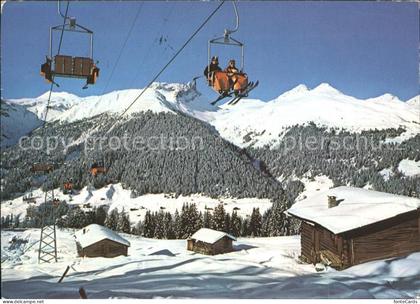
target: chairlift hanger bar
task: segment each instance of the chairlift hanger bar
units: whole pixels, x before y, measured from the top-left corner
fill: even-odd
[[[72,17],[68,17],[67,13],[66,11],[66,15],[63,15],[61,11],[61,1],[59,0],[57,2],[57,10],[59,15],[65,20],[63,24],[61,25],[55,26],[50,28],[50,56],[52,59],[52,31],[59,30],[63,32],[65,31],[72,32],[85,33],[90,35],[90,58],[93,59],[93,31],[83,26],[76,23],[76,19]]]
[[[72,28],[70,24],[66,23],[66,24],[50,27],[50,37],[49,50],[50,58],[53,58],[52,49],[52,39],[53,31],[58,31],[65,32],[63,31],[70,32],[75,32],[89,35],[90,37],[90,51],[89,49],[90,58],[93,59],[93,31],[90,30],[85,27],[82,26],[77,24],[74,24],[74,26],[82,29],[83,30],[80,30]]]
[[[83,29],[81,30],[73,29],[70,24],[67,24],[63,25],[58,25],[50,28],[53,30],[59,30],[70,31],[84,33],[89,34],[93,34],[93,31],[92,31],[85,27],[78,24],[76,24],[73,26]],[[67,26],[69,27],[66,27]]]
[[[85,27],[80,25],[76,23],[76,19],[73,17],[69,17],[65,15],[62,14],[61,9],[61,4],[60,0],[57,1],[57,6],[58,14],[67,21],[68,19],[69,21],[69,23],[65,23],[64,25],[60,25],[61,27],[65,27],[63,26],[67,25],[70,27],[74,27],[75,26],[81,28],[87,32],[89,33],[93,33],[93,32]],[[52,29],[59,29],[59,26],[55,27]],[[66,30],[65,28],[64,30]]]
[[[224,31],[224,35],[221,37],[215,38],[208,41],[208,68],[210,68],[211,60],[211,45],[213,44],[226,45],[237,46],[241,48],[241,61],[240,70],[243,71],[244,69],[244,49],[245,45],[241,42],[230,36],[232,33],[236,32],[239,28],[239,14],[237,9],[236,0],[233,0],[232,3],[233,5],[236,18],[236,25],[234,29],[225,29]]]
[[[223,36],[224,37],[220,37],[210,40],[210,43],[215,44],[231,45],[238,46],[242,46],[245,45],[241,42],[237,40],[230,36],[228,41],[225,41],[225,37]]]

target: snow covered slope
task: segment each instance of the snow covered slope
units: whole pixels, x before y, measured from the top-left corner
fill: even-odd
[[[52,92],[50,103],[50,108],[48,112],[47,121],[52,121],[56,119],[61,114],[72,107],[80,102],[82,98],[72,94],[65,92]],[[23,106],[29,111],[35,114],[40,120],[44,120],[49,96],[49,91],[34,99],[29,98],[15,99],[10,99],[9,102],[15,104]]]
[[[333,298],[414,298],[418,295],[420,270],[420,253],[414,253],[406,257],[371,262],[352,267],[343,271],[336,271],[332,269],[317,273],[313,265],[299,263],[300,247],[300,236],[263,238],[240,238],[234,244],[234,252],[212,256],[202,255],[186,250],[186,240],[157,240],[122,234],[131,244],[128,250],[128,256],[121,256],[114,258],[78,258],[72,230],[58,230],[58,263],[37,263],[37,242],[40,233],[39,229],[30,229],[24,232],[1,231],[2,274],[2,298],[56,298],[77,299],[79,287],[84,286],[89,299],[102,298],[207,298],[254,298]],[[29,241],[19,246],[12,246],[8,242],[13,236]],[[61,284],[57,282],[69,264],[70,270]]]
[[[385,94],[379,97],[362,100],[344,94],[324,82],[313,89],[309,89],[304,85],[300,85],[284,93],[275,99],[267,102],[256,99],[244,99],[234,106],[223,105],[219,107],[210,105],[209,100],[196,90],[195,83],[182,84],[154,83],[133,106],[126,115],[146,111],[175,113],[180,112],[193,116],[214,126],[222,137],[241,147],[253,145],[258,146],[268,145],[273,146],[281,139],[287,129],[295,125],[301,125],[313,122],[319,126],[344,129],[354,132],[359,132],[363,130],[405,127],[406,132],[401,135],[401,141],[420,133],[420,109],[418,105],[418,98],[414,98],[408,102],[404,102],[389,94]],[[53,93],[51,108],[48,115],[48,120],[58,120],[70,122],[104,113],[122,113],[140,93],[143,89],[132,89],[128,90],[116,91],[100,96],[91,96],[82,98],[66,93]],[[48,92],[37,98],[31,99],[10,100],[24,106],[40,118],[44,117]]]
[[[251,215],[253,208],[259,208],[261,215],[272,206],[272,202],[268,199],[246,198],[239,199],[233,198],[225,198],[215,199],[201,195],[196,194],[188,196],[183,196],[173,197],[169,194],[148,194],[133,198],[131,196],[131,190],[123,189],[121,184],[112,184],[99,189],[89,189],[85,187],[78,193],[72,196],[72,201],[69,201],[69,196],[64,194],[58,189],[55,190],[55,196],[61,200],[66,200],[69,205],[75,205],[82,206],[88,204],[93,208],[103,205],[109,206],[109,211],[115,208],[120,212],[124,209],[129,214],[131,223],[134,226],[139,220],[143,220],[146,213],[149,210],[153,212],[163,209],[167,212],[174,214],[176,210],[181,211],[183,204],[187,204],[195,203],[199,211],[205,212],[206,208],[211,208],[213,209],[223,201],[225,210],[230,213],[235,209],[238,215],[245,218]],[[5,200],[1,202],[1,212],[2,216],[12,215],[17,216],[19,215],[22,220],[26,214],[26,209],[31,205],[24,201],[22,196],[11,200]],[[40,189],[36,189],[33,193],[38,205],[43,202],[43,193]],[[84,208],[85,212],[91,209]]]
[[[144,89],[128,89],[126,90],[114,91],[103,95],[97,96],[79,97],[75,95],[64,92],[53,92],[51,97],[50,108],[47,119],[49,121],[57,120],[71,122],[105,113],[111,113],[118,114],[123,112]],[[153,83],[137,101],[127,113],[127,115],[138,112],[142,112],[150,110],[156,113],[161,112],[174,112],[174,110],[178,110],[200,117],[204,112],[216,109],[210,105],[208,100],[204,99],[199,92],[195,90],[195,83],[181,84]],[[12,99],[8,102],[21,105],[37,115],[41,119],[45,119],[45,113],[49,92],[47,92],[42,95],[34,99]]]
[[[420,161],[411,160],[407,159],[404,159],[399,163],[398,168],[399,171],[406,176],[415,176],[420,175]]]
[[[411,105],[417,108],[418,110],[420,107],[420,95],[418,95],[416,96],[411,99],[407,101],[407,104]]]
[[[41,125],[42,121],[33,113],[29,111],[23,106],[16,104],[10,103],[2,100],[1,105],[1,139],[0,144],[1,148],[10,146],[15,144],[18,142],[19,138],[27,134],[35,128]]]

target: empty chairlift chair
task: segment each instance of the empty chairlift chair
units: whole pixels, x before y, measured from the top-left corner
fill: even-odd
[[[97,78],[99,75],[99,69],[96,65],[93,59],[93,32],[90,30],[82,26],[77,24],[75,18],[68,18],[65,24],[56,26],[50,28],[50,37],[49,56],[46,57],[46,62],[41,65],[41,74],[48,82],[52,82],[59,86],[54,81],[54,77],[77,78],[86,79],[86,85],[82,88],[87,88],[87,85],[96,83]],[[89,57],[75,57],[68,55],[57,54],[53,57],[52,48],[53,33],[56,31],[66,31],[90,35]]]

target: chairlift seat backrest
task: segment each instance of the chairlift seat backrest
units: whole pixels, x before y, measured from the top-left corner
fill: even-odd
[[[55,58],[55,65],[54,72],[58,74],[69,74],[69,75],[73,74],[73,58],[70,56],[60,55],[56,55]]]
[[[91,75],[93,66],[93,61],[91,58],[81,57],[75,57],[74,60],[74,74],[78,76],[84,76],[86,77]]]
[[[31,168],[31,171],[34,172],[52,172],[54,169],[54,165],[52,164],[44,164],[40,163],[42,164],[33,164]]]

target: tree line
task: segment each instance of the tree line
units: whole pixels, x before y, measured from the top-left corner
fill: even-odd
[[[71,208],[63,201],[55,211],[57,226],[61,228],[71,228],[80,229],[90,224],[96,224],[103,225],[117,232],[129,233],[149,238],[166,239],[186,239],[202,227],[226,232],[236,237],[259,237],[289,235],[298,233],[299,226],[298,222],[284,215],[282,206],[276,203],[261,215],[259,208],[254,208],[249,216],[243,217],[238,214],[236,209],[229,213],[225,209],[222,202],[212,210],[206,207],[204,212],[198,211],[195,203],[183,205],[180,211],[176,210],[174,214],[162,210],[154,212],[147,210],[143,220],[138,222],[134,226],[130,221],[129,214],[124,209],[120,212],[115,208],[108,212],[108,206],[101,206],[88,211],[77,208]],[[27,207],[27,213],[22,221],[19,217],[7,216],[1,218],[2,228],[41,228],[42,214],[35,206]],[[52,217],[52,214],[46,214],[45,217]]]

